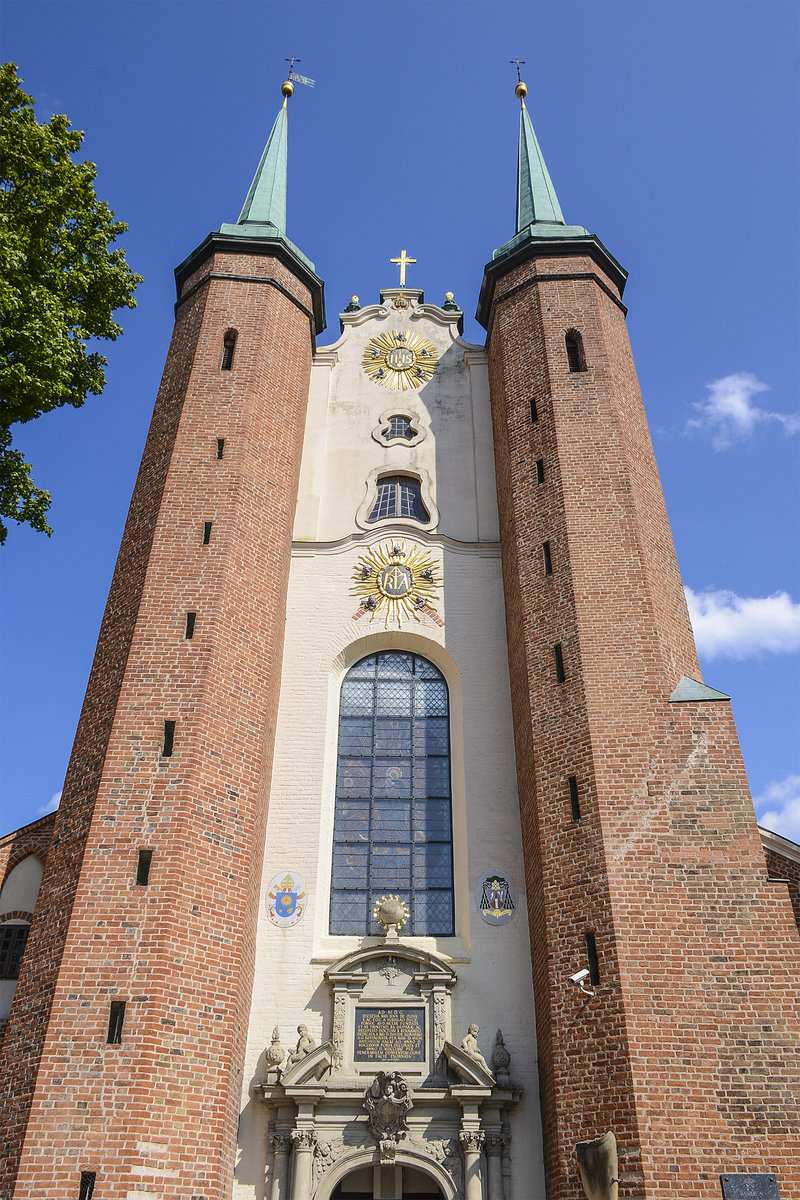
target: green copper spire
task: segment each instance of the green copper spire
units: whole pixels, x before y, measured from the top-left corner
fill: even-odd
[[[239,225],[252,224],[273,226],[281,236],[286,234],[287,152],[287,95],[284,100],[273,126],[238,220]]]
[[[236,224],[225,223],[217,230],[224,235],[250,239],[277,239],[313,271],[315,266],[288,238],[286,232],[286,214],[288,143],[287,103],[294,90],[294,83],[289,79],[284,82],[281,89],[284,98]]]
[[[521,101],[517,182],[516,232],[520,233],[534,223],[543,222],[565,225],[563,214],[525,105],[524,96],[528,89],[521,82],[516,89]]]

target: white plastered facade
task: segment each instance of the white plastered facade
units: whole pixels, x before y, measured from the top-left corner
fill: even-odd
[[[422,293],[404,288],[406,307],[394,307],[400,289],[385,289],[379,303],[342,316],[343,336],[315,354],[293,543],[281,692],[271,792],[234,1197],[261,1200],[329,1200],[338,1185],[359,1190],[368,1177],[375,1197],[438,1193],[450,1200],[529,1200],[544,1195],[533,998],[511,715],[486,353],[459,338],[459,314],[424,303]],[[329,915],[340,687],[348,669],[366,655],[397,647],[432,660],[448,682],[450,708],[455,936],[382,938],[330,935]],[[390,543],[423,548],[435,561],[436,595],[429,608],[393,621],[364,609],[352,590],[360,556]],[[353,1061],[352,1013],[365,996],[380,1004],[416,1005],[428,1011],[426,1067]],[[366,346],[377,334],[419,333],[435,347],[439,365],[429,383],[395,392],[370,379],[362,366]],[[404,1133],[381,1140],[368,1130],[364,1095],[378,1071],[395,1068],[405,1077],[413,1104]],[[378,477],[387,473],[419,478],[428,522],[392,519],[369,523]],[[485,872],[502,872],[516,884],[517,910],[505,925],[487,924],[476,907],[476,885]],[[292,927],[278,928],[267,915],[269,881],[288,870],[301,877],[306,890],[304,915]],[[478,1044],[490,1067],[498,1028],[512,1060],[505,1079],[466,1074],[456,1051],[472,1022],[479,1024]],[[283,1049],[293,1051],[301,1023],[317,1044],[309,1069],[270,1070],[264,1054],[277,1025]],[[381,434],[392,414],[410,417],[415,436],[389,441]],[[390,954],[400,979],[381,976]]]

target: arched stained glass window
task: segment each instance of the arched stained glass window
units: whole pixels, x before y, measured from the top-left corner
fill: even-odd
[[[372,914],[375,903],[384,895],[397,895],[408,907],[411,917],[404,934],[452,936],[454,930],[448,688],[440,671],[424,657],[403,651],[384,651],[364,658],[347,673],[341,689],[330,923],[331,934],[382,934]]]
[[[409,517],[425,523],[431,519],[422,502],[420,480],[410,475],[379,476],[375,502],[367,520],[371,522],[394,517]]]

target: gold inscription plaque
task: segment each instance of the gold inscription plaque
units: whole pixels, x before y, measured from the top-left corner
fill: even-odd
[[[355,1037],[354,1060],[365,1062],[424,1062],[426,1058],[425,1045],[425,1010],[421,1008],[387,1007],[357,1008],[355,1015]]]

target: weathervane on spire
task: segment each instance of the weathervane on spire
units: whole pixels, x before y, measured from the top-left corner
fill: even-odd
[[[522,107],[525,108],[524,100],[528,90],[526,85],[521,79],[520,66],[526,64],[526,60],[522,60],[516,58],[509,61],[516,66],[518,81],[515,89],[515,93],[520,99]]]
[[[296,56],[286,57],[284,60],[290,62],[289,76],[289,80],[293,82],[298,82],[310,87],[314,87],[316,81],[294,71],[294,62],[302,61]]]

